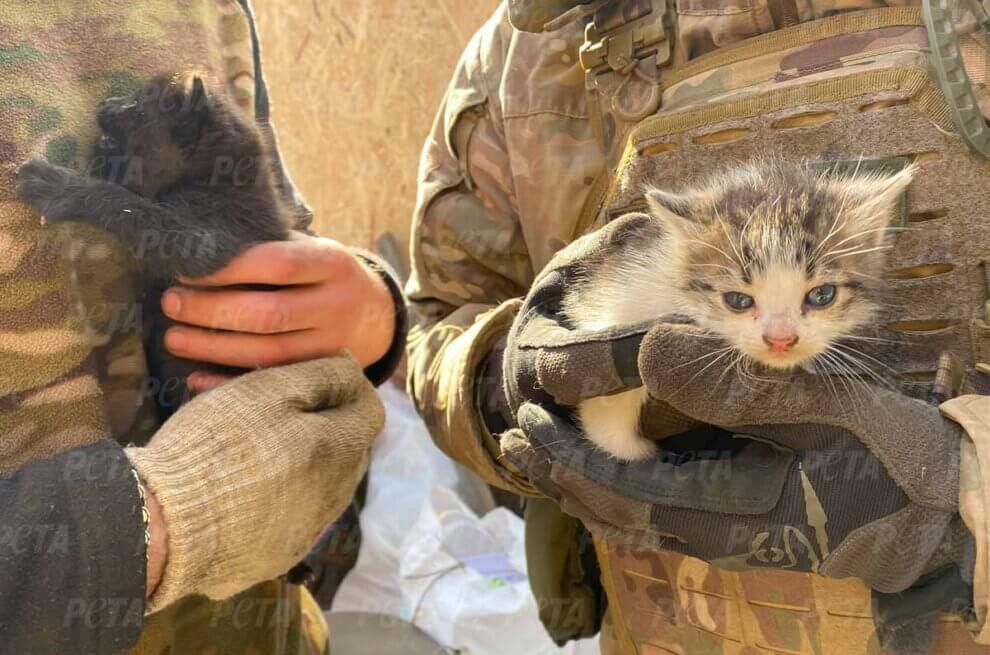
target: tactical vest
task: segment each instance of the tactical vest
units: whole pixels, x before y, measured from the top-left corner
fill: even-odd
[[[952,384],[939,361],[958,361],[968,369],[990,361],[990,314],[986,261],[990,256],[990,136],[979,103],[990,109],[990,100],[973,92],[987,81],[987,14],[974,2],[971,14],[949,13],[946,0],[932,0],[931,5],[826,12],[809,20],[792,0],[752,0],[765,11],[753,13],[754,36],[698,56],[672,48],[677,30],[693,30],[692,17],[731,3],[677,0],[675,11],[662,0],[605,3],[588,26],[581,55],[611,173],[597,183],[578,226],[578,235],[645,205],[641,193],[645,185],[676,189],[722,165],[769,153],[825,162],[861,161],[894,167],[913,162],[921,166],[906,199],[888,269],[890,304],[881,321],[899,344],[883,355],[907,394],[923,397]],[[860,582],[771,569],[731,572],[670,552],[640,550],[596,540],[595,546],[610,607],[603,633],[603,652],[648,655],[699,655],[713,653],[840,655],[883,652],[875,631],[869,590]],[[957,655],[990,652],[990,647],[976,646],[959,617],[940,616],[934,653]],[[717,29],[708,42],[718,45]],[[772,561],[780,553],[761,553]],[[759,20],[773,22],[761,30]]]

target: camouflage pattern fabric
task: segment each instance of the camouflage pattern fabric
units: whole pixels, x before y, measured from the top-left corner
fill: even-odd
[[[133,92],[149,76],[179,69],[198,69],[225,83],[244,111],[253,112],[255,76],[249,22],[237,0],[142,0],[126,3],[98,0],[41,3],[30,0],[5,0],[0,7],[0,202],[0,431],[0,471],[10,471],[25,461],[113,435],[120,443],[143,443],[156,428],[150,403],[154,390],[145,388],[146,374],[134,264],[119,245],[102,232],[71,224],[53,231],[13,195],[13,177],[19,163],[38,154],[55,163],[83,169],[97,134],[96,107],[106,97]],[[154,655],[173,652],[299,655],[326,651],[326,626],[318,609],[305,592],[281,582],[268,582],[219,605],[194,597],[146,619],[143,639],[132,653]]]
[[[873,625],[870,597],[856,579],[838,580],[771,570],[732,572],[712,567],[692,558],[665,551],[649,551],[596,542],[611,600],[621,608],[621,618],[612,615],[613,630],[602,642],[602,655],[616,655],[634,653],[656,655],[677,652],[693,655],[751,655],[773,653],[828,655],[887,655],[879,643]],[[975,643],[959,617],[941,616],[936,629],[936,653],[951,655],[982,655],[990,650]]]
[[[533,1],[503,5],[468,45],[454,74],[421,160],[419,195],[411,238],[413,270],[407,289],[414,319],[409,342],[409,388],[439,447],[489,481],[516,493],[533,494],[529,481],[502,458],[474,404],[478,373],[489,349],[504,336],[534,276],[563,245],[605,221],[637,208],[616,203],[603,213],[610,164],[617,164],[633,124],[621,119],[607,95],[620,92],[637,101],[648,94],[651,81],[635,78],[605,84],[600,108],[590,104],[577,54],[590,16],[576,12],[574,22],[558,21],[549,32],[533,25],[563,15],[562,3]],[[602,562],[612,610],[642,611],[658,620],[662,612],[696,615],[707,634],[688,627],[655,640],[604,642],[606,652],[643,653],[879,652],[870,617],[868,592],[858,580],[836,581],[784,572],[778,578],[744,577],[666,552],[624,552]],[[671,63],[661,73],[664,101],[687,107],[733,88],[737,81],[697,65],[703,55],[737,52],[743,40],[779,28],[766,20],[767,0],[740,3],[729,0],[676,2]],[[773,85],[821,74],[823,84],[842,66],[855,67],[880,58],[897,67],[917,58],[919,0],[813,0],[797,3],[801,23],[856,9],[905,8],[915,19],[902,15],[890,24],[864,26],[857,32],[867,34],[830,49],[801,49],[771,56],[756,66],[737,64],[739,72]],[[958,653],[973,640],[958,624],[942,624],[938,653]],[[619,596],[619,583],[647,578],[623,572],[666,567],[653,586],[636,585],[636,594]],[[756,617],[726,639],[716,638],[720,626],[732,616]],[[643,154],[664,153],[663,139],[642,142]],[[606,622],[610,634],[621,638],[627,616]],[[602,142],[594,129],[596,112],[604,125]],[[968,360],[986,361],[986,352],[970,353]],[[968,40],[978,59],[987,52]],[[986,98],[985,74],[977,91]],[[609,553],[610,545],[598,543],[599,554]],[[837,650],[824,649],[829,640],[836,640]],[[531,7],[532,24],[520,11]],[[783,642],[799,645],[781,650]],[[732,137],[732,130],[713,138]]]
[[[507,4],[510,18],[514,27],[519,30],[530,32],[539,32],[543,30],[545,24],[580,5],[588,3],[592,0],[509,0]]]

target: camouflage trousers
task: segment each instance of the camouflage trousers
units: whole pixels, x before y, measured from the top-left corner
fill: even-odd
[[[129,655],[329,655],[328,628],[320,607],[305,588],[279,580],[266,582],[222,602],[211,602],[203,597],[189,597],[162,611],[146,618],[141,640]]]

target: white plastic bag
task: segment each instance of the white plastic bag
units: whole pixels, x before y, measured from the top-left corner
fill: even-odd
[[[539,655],[559,652],[539,622],[536,603],[527,582],[522,520],[507,510],[495,509],[480,519],[448,489],[435,487],[403,543],[400,570],[400,586],[403,598],[403,618],[413,623],[440,643],[473,654],[516,654]]]
[[[475,510],[483,513],[494,506],[490,493],[482,482],[444,454],[434,445],[426,428],[407,395],[389,382],[379,388],[379,394],[386,408],[386,425],[373,446],[368,475],[368,487],[364,506],[359,517],[362,541],[357,562],[344,579],[334,598],[331,612],[367,612],[399,616],[401,603],[398,578],[400,550],[403,539],[417,518],[429,492],[435,486],[455,489],[460,496],[467,498]]]
[[[362,542],[357,563],[344,580],[335,597],[331,613],[362,612],[395,616],[411,621],[444,646],[470,655],[598,655],[597,638],[557,648],[546,634],[539,621],[536,603],[525,576],[524,521],[505,509],[495,509],[488,487],[478,478],[437,449],[407,395],[389,383],[379,390],[387,412],[386,425],[372,451],[366,502],[360,516]]]

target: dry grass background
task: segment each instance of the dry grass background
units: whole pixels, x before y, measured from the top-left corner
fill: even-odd
[[[497,0],[261,0],[254,0],[279,142],[295,182],[315,211],[317,231],[350,244],[369,247],[380,233],[391,230],[406,249],[420,151],[454,66],[465,44],[498,5]]]

